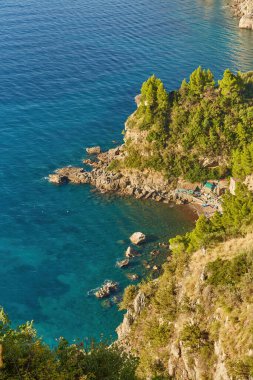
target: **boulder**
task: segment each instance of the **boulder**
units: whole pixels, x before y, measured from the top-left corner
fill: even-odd
[[[116,265],[120,268],[123,268],[128,266],[129,264],[129,259],[128,258],[121,261],[118,261]]]
[[[110,296],[111,293],[116,291],[118,287],[118,283],[114,282],[115,281],[108,280],[94,293],[97,298],[104,298]]]
[[[133,244],[138,245],[144,243],[146,240],[146,235],[141,232],[137,232],[133,233],[130,237],[130,240]]]
[[[131,246],[129,246],[126,251],[125,254],[125,255],[127,258],[131,258],[139,255],[139,252],[135,251]]]
[[[138,274],[129,274],[131,273],[127,274],[128,279],[132,281],[135,281],[139,279],[139,278]]]
[[[244,15],[240,20],[239,25],[240,28],[248,29],[252,29],[253,31],[253,16]]]
[[[86,148],[86,151],[87,153],[92,155],[93,154],[99,154],[101,153],[101,149],[100,146],[96,146],[92,147]]]

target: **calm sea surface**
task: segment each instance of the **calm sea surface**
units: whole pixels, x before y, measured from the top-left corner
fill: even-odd
[[[84,186],[72,186],[56,187],[47,183],[44,178],[55,169],[63,165],[80,164],[85,154],[84,147],[97,143],[104,149],[114,146],[112,140],[121,141],[124,120],[136,108],[133,99],[145,79],[153,73],[160,77],[169,89],[173,89],[199,65],[212,68],[217,78],[225,68],[244,71],[253,69],[253,32],[237,29],[238,20],[231,18],[229,11],[221,1],[169,0],[2,0],[0,7],[0,55],[1,59],[0,80],[0,211],[0,302],[9,314],[14,323],[34,319],[39,332],[50,343],[62,335],[71,340],[88,336],[98,337],[102,333],[107,337],[111,336],[122,317],[115,306],[109,307],[86,295],[89,290],[98,286],[107,278],[119,281],[122,289],[128,282],[125,271],[115,268],[115,261],[122,256],[131,233],[138,230],[154,235],[154,239],[162,240],[192,228],[192,222],[183,210],[154,203],[99,195]],[[132,273],[141,271],[140,261],[129,268]]]

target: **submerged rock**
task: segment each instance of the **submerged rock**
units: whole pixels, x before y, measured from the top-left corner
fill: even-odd
[[[141,232],[137,232],[133,233],[130,237],[130,240],[133,244],[138,245],[144,243],[146,240],[146,235]]]
[[[127,276],[128,279],[132,281],[135,281],[139,279],[139,275],[138,274],[134,274],[128,273]]]
[[[126,251],[125,254],[126,257],[128,258],[132,258],[136,256],[138,256],[141,254],[135,250],[130,246],[129,246]]]
[[[116,265],[120,268],[123,268],[128,266],[129,264],[129,259],[128,258],[121,261],[118,261]]]
[[[110,296],[110,294],[118,289],[118,283],[117,283],[113,281],[109,280],[105,282],[102,287],[101,287],[94,293],[97,298],[105,298],[109,296]]]

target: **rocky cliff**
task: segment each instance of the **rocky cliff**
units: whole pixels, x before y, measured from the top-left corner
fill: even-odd
[[[239,26],[241,28],[252,29],[253,31],[253,0],[232,0],[232,2],[231,6],[235,15],[239,17],[240,17]]]
[[[253,379],[253,340],[252,331],[253,325],[252,268],[253,235],[248,233],[247,237],[230,240],[204,252],[200,251],[194,253],[191,258],[183,256],[168,257],[169,263],[165,265],[164,273],[159,279],[142,284],[133,295],[133,299],[128,299],[128,309],[123,321],[117,330],[120,344],[140,357],[140,361],[138,373],[141,379],[178,379],[191,380],[212,379],[216,380]]]

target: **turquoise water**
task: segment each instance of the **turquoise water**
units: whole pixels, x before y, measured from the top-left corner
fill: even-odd
[[[94,298],[87,296],[87,291],[98,286],[107,278],[119,281],[122,289],[128,282],[125,271],[115,268],[115,261],[122,256],[131,233],[138,230],[154,235],[154,242],[191,229],[192,223],[184,209],[172,208],[154,203],[101,195],[84,186],[70,186],[56,187],[47,183],[44,178],[55,168],[69,164],[80,164],[86,145],[99,144],[105,149],[113,146],[112,140],[121,141],[121,133],[125,119],[135,108],[133,99],[145,79],[153,73],[160,77],[168,89],[172,89],[199,64],[212,69],[217,77],[227,67],[244,71],[253,69],[253,32],[237,29],[237,20],[230,17],[229,11],[221,1],[165,0],[142,1],[98,0],[6,0],[1,4],[0,21],[0,53],[1,59],[0,82],[0,114],[1,118],[0,139],[1,156],[0,171],[1,186],[0,191],[0,264],[1,294],[0,301],[15,323],[34,319],[39,332],[51,344],[55,338],[63,335],[71,340],[88,336],[98,337],[102,333],[107,337],[113,334],[122,317],[115,306],[107,308]],[[129,271],[140,272],[141,264],[139,260]]]

